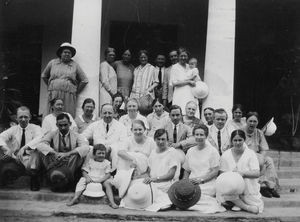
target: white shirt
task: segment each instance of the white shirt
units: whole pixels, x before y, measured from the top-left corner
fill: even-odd
[[[21,125],[15,125],[6,130],[0,134],[0,146],[3,146],[7,151],[9,150],[13,153],[19,150],[20,148],[22,135],[23,133],[23,129],[19,126]],[[25,145],[30,147],[31,149],[35,149],[37,144],[39,143],[43,135],[42,130],[38,125],[32,124],[29,123],[25,129]],[[12,157],[15,158],[14,154]]]

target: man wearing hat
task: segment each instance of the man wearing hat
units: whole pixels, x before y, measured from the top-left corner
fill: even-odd
[[[43,153],[43,162],[47,171],[51,185],[53,190],[64,190],[68,188],[68,185],[74,182],[74,175],[77,169],[80,169],[81,166],[85,157],[89,151],[89,147],[87,142],[82,136],[70,129],[71,122],[68,115],[64,113],[60,113],[56,118],[58,130],[50,132],[42,138],[42,142],[36,148]]]
[[[34,124],[29,123],[31,116],[29,108],[22,106],[17,109],[17,117],[18,125],[13,126],[0,134],[0,181],[4,183],[19,176],[24,171],[31,176],[31,190],[35,191],[39,190],[40,186],[39,182],[40,160],[40,156],[39,152],[35,149],[37,144],[40,140],[42,136],[42,129],[38,126]]]
[[[42,78],[48,87],[48,102],[52,101],[55,98],[59,98],[63,100],[65,109],[64,111],[70,113],[74,119],[75,115],[76,105],[77,96],[87,84],[88,80],[85,74],[79,65],[79,64],[72,60],[76,53],[76,49],[69,43],[65,43],[61,44],[56,53],[59,58],[54,59],[49,62],[44,70],[41,75]],[[51,113],[50,108],[47,112]]]

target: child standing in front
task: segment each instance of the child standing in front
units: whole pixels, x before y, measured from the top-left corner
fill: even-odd
[[[110,172],[111,170],[111,165],[109,160],[105,159],[106,155],[106,147],[102,144],[96,144],[93,148],[92,154],[92,158],[86,161],[82,168],[82,175],[83,175],[79,181],[76,186],[75,194],[72,200],[66,204],[69,206],[79,203],[79,199],[89,183],[102,183],[106,190],[106,194],[109,200],[111,207],[115,209],[119,207],[114,201],[113,195],[112,191],[111,186],[107,186],[108,180],[111,176]]]

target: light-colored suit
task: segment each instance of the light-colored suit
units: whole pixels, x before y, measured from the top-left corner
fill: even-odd
[[[230,148],[231,142],[230,140],[231,134],[234,129],[228,125],[226,123],[223,129],[221,129],[221,153],[225,152],[226,150]],[[211,144],[213,146],[219,151],[217,135],[218,135],[218,130],[217,128],[214,124],[209,127],[209,134],[207,139]]]
[[[106,130],[106,123],[104,123],[103,119],[100,120],[95,122],[89,125],[86,130],[84,130],[82,134],[87,140],[93,139],[93,143],[96,144],[100,144],[98,143],[104,144],[107,148],[109,147],[111,148],[112,168],[114,169],[116,168],[118,156],[117,155],[120,144],[125,142],[127,138],[127,132],[125,126],[121,123],[114,119],[112,121],[109,127],[109,131],[107,133]],[[89,157],[91,154],[90,152]]]
[[[60,133],[58,129],[49,133],[45,135],[42,139],[41,143],[37,145],[37,149],[46,156],[49,152],[53,151],[59,152],[60,137]],[[71,150],[76,150],[80,156],[82,158],[83,158],[88,154],[89,150],[88,142],[85,140],[83,136],[72,130],[69,131],[70,134],[68,138],[71,141],[67,141],[68,146],[70,143],[71,147]]]
[[[185,153],[187,150],[189,148],[194,144],[191,128],[187,126],[181,122],[177,124],[177,141],[174,141],[173,138],[174,126],[171,121],[170,119],[167,124],[164,127],[164,128],[167,132],[168,133],[169,143],[179,143],[180,147],[175,150],[178,152],[179,161],[183,164],[185,159]]]
[[[173,94],[173,87],[171,87],[169,83],[170,77],[170,71],[172,66],[169,67],[165,69],[163,80],[164,78],[163,85],[163,91],[162,98],[163,100],[167,100],[169,104],[170,103],[172,102]]]
[[[21,162],[25,167],[26,168],[30,168],[34,169],[37,167],[36,158],[31,158],[32,156],[31,154],[36,153],[33,151],[31,151],[26,155],[19,159],[16,155],[21,148],[21,140],[23,131],[20,125],[15,125],[0,134],[0,146],[3,149],[4,153]],[[38,126],[34,124],[28,124],[26,128],[25,129],[25,139],[26,143],[25,146],[32,148],[30,149],[35,149],[37,144],[39,143],[42,137],[43,136],[41,127]]]

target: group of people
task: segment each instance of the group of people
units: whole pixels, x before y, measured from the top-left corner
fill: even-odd
[[[155,60],[155,66],[149,63],[149,54],[147,50],[140,50],[138,53],[139,66],[134,67],[131,62],[132,55],[129,49],[125,50],[122,55],[122,60],[115,61],[116,55],[116,49],[109,47],[104,51],[105,59],[100,65],[99,78],[100,83],[99,100],[99,109],[103,104],[112,102],[114,95],[121,94],[126,102],[131,98],[139,99],[144,96],[149,96],[151,101],[155,98],[161,98],[165,107],[171,104],[180,106],[184,112],[185,102],[192,101],[198,103],[198,101],[191,92],[191,87],[195,86],[197,81],[201,81],[197,67],[197,59],[193,58],[189,59],[189,53],[184,47],[177,50],[170,50],[169,57],[172,66],[166,67],[166,56],[162,53],[157,54]],[[65,103],[65,110],[75,118],[75,110],[77,96],[84,88],[89,83],[86,75],[78,63],[71,59],[76,53],[76,49],[69,43],[63,43],[57,50],[57,58],[50,61],[42,73],[42,78],[48,87],[48,113],[51,112],[51,104],[55,98],[61,98]],[[196,116],[199,117],[199,111],[197,110]]]
[[[140,65],[135,68],[130,64],[131,53],[127,49],[123,54],[123,60],[114,62],[115,50],[109,47],[105,52],[106,60],[100,66],[100,118],[93,113],[97,104],[92,98],[85,99],[82,105],[82,114],[75,116],[76,95],[84,88],[88,81],[80,67],[70,58],[76,54],[75,48],[69,44],[64,44],[56,51],[59,58],[51,61],[41,75],[48,85],[50,113],[44,117],[41,127],[30,123],[31,114],[29,108],[22,106],[17,109],[17,124],[0,134],[0,171],[1,183],[8,183],[25,172],[31,177],[31,191],[39,190],[41,179],[46,178],[53,191],[64,191],[75,188],[75,195],[67,204],[71,206],[79,202],[79,198],[91,185],[101,190],[102,197],[104,189],[112,208],[125,207],[133,209],[160,209],[172,206],[173,200],[177,199],[176,191],[170,189],[177,181],[184,180],[201,189],[201,199],[196,201],[194,208],[205,213],[223,212],[227,208],[235,210],[243,210],[253,213],[262,212],[264,207],[261,194],[267,197],[279,197],[278,190],[279,184],[273,160],[265,154],[269,148],[263,132],[257,128],[259,117],[257,112],[249,112],[244,118],[242,106],[238,104],[233,106],[232,113],[233,119],[229,121],[227,112],[223,109],[204,108],[205,121],[200,119],[198,101],[190,92],[196,81],[201,81],[198,70],[187,64],[188,55],[185,49],[170,52],[170,59],[173,65],[168,68],[164,68],[165,56],[157,55],[157,68],[149,64],[147,51],[143,50],[139,52]],[[220,174],[228,171],[237,173],[243,178],[245,185],[243,192],[226,194],[215,187],[216,180]],[[151,113],[145,116],[139,112],[139,100],[145,93],[153,97]],[[136,198],[151,198],[149,204],[143,205],[135,204]],[[121,201],[120,206],[114,200],[114,189],[118,190]],[[135,192],[145,192],[141,195]]]
[[[95,108],[95,100],[88,98],[82,104],[83,114],[78,116],[74,120],[70,114],[64,111],[64,101],[56,98],[52,105],[52,113],[45,117],[42,123],[42,127],[29,123],[31,117],[29,109],[24,106],[18,108],[17,113],[18,125],[12,127],[0,134],[0,148],[1,182],[6,183],[26,172],[31,176],[31,190],[39,190],[42,175],[46,176],[53,191],[65,191],[76,185],[74,198],[67,204],[71,206],[78,203],[80,197],[89,184],[95,183],[103,185],[112,208],[118,208],[113,195],[114,186],[118,191],[121,199],[120,206],[133,208],[131,201],[127,201],[131,186],[147,185],[151,184],[153,189],[156,189],[154,203],[160,207],[171,204],[168,192],[173,183],[181,179],[189,181],[201,189],[201,198],[193,208],[205,213],[223,212],[229,201],[234,209],[241,209],[254,213],[262,212],[263,208],[262,194],[268,197],[277,197],[278,179],[272,159],[265,154],[269,148],[263,132],[257,128],[258,116],[257,112],[249,112],[244,119],[241,105],[235,105],[232,110],[233,119],[229,120],[225,110],[208,108],[204,110],[205,121],[194,116],[198,106],[194,101],[187,102],[184,116],[181,107],[177,105],[169,106],[169,112],[164,110],[163,100],[156,98],[153,102],[153,112],[146,117],[140,114],[138,110],[139,106],[137,99],[128,99],[125,110],[119,109],[125,98],[114,96],[112,103],[102,104],[100,119],[93,112]],[[238,195],[218,195],[215,185],[216,179],[220,173],[229,171],[236,172],[242,176],[245,182],[245,189],[243,193]],[[128,184],[125,189],[123,184]]]

